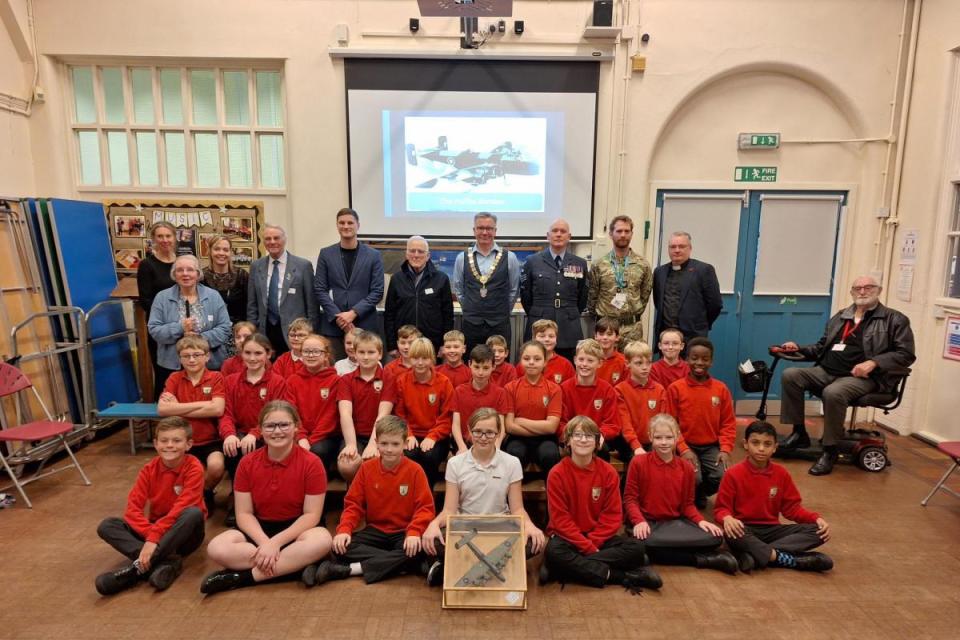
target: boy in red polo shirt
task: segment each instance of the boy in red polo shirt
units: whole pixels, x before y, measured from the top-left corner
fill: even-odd
[[[241,321],[234,324],[232,328],[232,332],[234,343],[234,355],[223,362],[220,368],[220,372],[225,380],[231,375],[242,372],[245,367],[241,352],[243,344],[248,337],[256,333],[256,327],[253,323],[246,321]]]
[[[118,570],[102,574],[96,578],[95,587],[102,596],[112,595],[130,588],[145,578],[158,591],[167,590],[182,570],[182,559],[200,547],[204,538],[204,521],[207,513],[203,498],[204,471],[199,461],[187,453],[192,444],[190,423],[182,417],[169,417],[157,422],[153,443],[158,455],[141,469],[129,494],[124,518],[108,518],[102,521],[97,529],[99,537],[133,562]]]
[[[457,450],[454,455],[468,451],[467,438],[467,423],[475,411],[483,406],[495,409],[501,417],[501,431],[503,427],[503,421],[509,407],[506,393],[504,389],[491,381],[494,357],[491,349],[485,345],[481,344],[471,349],[469,369],[472,375],[471,381],[455,387],[454,394],[452,422],[452,434]]]
[[[643,341],[632,341],[625,346],[624,353],[629,362],[629,377],[614,387],[617,397],[617,404],[622,436],[635,455],[641,455],[650,448],[650,438],[647,427],[652,417],[666,411],[666,393],[663,387],[650,379],[652,348]]]
[[[419,464],[424,469],[431,487],[442,478],[438,466],[447,459],[449,451],[449,438],[452,424],[453,388],[449,380],[434,372],[435,352],[430,339],[420,337],[412,342],[409,352],[412,370],[396,379],[389,381],[379,409],[378,418],[393,413],[407,421],[410,431],[406,443],[405,454]]]
[[[335,370],[330,364],[328,338],[311,333],[302,343],[302,366],[287,382],[283,399],[297,407],[302,422],[297,434],[297,443],[303,448],[311,451],[323,461],[325,471],[333,469],[342,445],[337,403],[340,379]]]
[[[825,554],[809,551],[830,540],[830,526],[818,513],[809,511],[802,506],[801,497],[787,470],[770,460],[777,447],[777,431],[767,422],[755,421],[747,427],[743,443],[747,453],[746,459],[728,470],[721,483],[715,506],[715,519],[723,525],[728,545],[736,555],[742,572],[773,566],[805,571],[829,571],[833,566],[833,560]],[[780,513],[797,524],[786,525],[780,523]]]
[[[308,319],[300,317],[293,320],[289,325],[287,334],[289,350],[276,359],[273,365],[274,372],[282,378],[286,379],[292,376],[302,367],[301,354],[303,342],[313,331],[312,325]]]
[[[713,361],[714,346],[706,337],[692,338],[688,348],[688,362],[691,371],[689,376],[673,383],[667,390],[667,410],[679,423],[682,435],[678,448],[682,456],[693,464],[698,478],[695,502],[700,510],[706,506],[708,497],[716,493],[730,460],[730,456],[736,437],[736,424],[731,392],[723,383],[710,377],[709,371]]]
[[[416,326],[412,325],[402,325],[397,332],[397,346],[396,351],[391,353],[395,358],[384,367],[384,380],[388,382],[411,370],[409,350],[414,340],[422,337],[422,334]]]
[[[545,477],[560,460],[560,451],[556,436],[563,410],[563,395],[559,386],[543,375],[547,352],[540,342],[529,341],[520,348],[520,361],[526,373],[523,377],[508,384],[506,390],[509,406],[505,422],[508,437],[503,447],[504,451],[518,458],[524,467],[535,462]]]
[[[674,382],[688,376],[690,371],[688,363],[680,357],[685,345],[683,333],[676,329],[669,328],[661,331],[658,344],[658,348],[662,357],[653,363],[650,375],[651,380],[660,384],[666,389]]]
[[[471,370],[463,361],[465,350],[465,335],[461,332],[454,329],[445,333],[443,337],[443,347],[442,356],[444,363],[436,368],[437,373],[446,376],[451,382],[455,389],[460,385],[471,382]]]
[[[348,483],[353,480],[363,461],[378,456],[376,442],[372,436],[384,387],[384,370],[380,363],[382,356],[382,341],[376,333],[363,331],[355,338],[354,348],[358,369],[342,377],[339,384],[338,405],[341,429],[345,444],[337,459],[338,471]]]
[[[723,542],[723,530],[704,519],[694,506],[695,474],[691,463],[674,455],[679,435],[679,426],[670,415],[661,413],[654,416],[649,425],[649,431],[653,444],[652,454],[635,457],[629,467],[624,495],[624,506],[634,537],[644,541],[648,555],[654,563],[681,565],[717,569],[732,575],[738,570],[737,561],[731,554],[716,550]]]
[[[533,323],[531,330],[533,339],[543,345],[547,353],[547,359],[543,375],[548,379],[559,385],[566,381],[575,377],[575,370],[573,365],[565,358],[556,354],[555,349],[557,341],[558,325],[553,320],[542,319]],[[523,375],[523,367],[519,362],[516,369],[518,377]]]
[[[619,328],[619,323],[615,318],[603,317],[596,321],[594,339],[596,339],[603,349],[603,358],[597,373],[599,379],[607,382],[614,387],[628,376],[627,362],[623,354],[617,350],[620,339]]]
[[[605,584],[620,584],[634,592],[643,587],[659,589],[662,584],[660,577],[651,569],[643,566],[645,558],[643,541],[617,534],[623,522],[618,474],[608,463],[596,457],[601,435],[597,423],[585,416],[576,416],[567,423],[564,436],[571,453],[550,471],[547,483],[549,522],[547,529],[548,540],[540,578],[542,584],[554,578],[562,582],[571,581],[602,589]]]
[[[360,575],[368,585],[402,572],[423,571],[426,559],[422,551],[421,536],[435,515],[434,498],[425,474],[421,467],[402,454],[408,434],[406,422],[397,416],[385,416],[376,422],[376,443],[380,457],[365,461],[344,498],[344,507],[333,543],[334,560],[322,561],[318,566],[308,566],[301,577],[307,586],[319,585],[328,580]],[[362,520],[367,526],[356,531]]]
[[[182,416],[190,422],[193,440],[192,453],[205,467],[204,498],[208,512],[214,509],[214,488],[219,484],[225,472],[225,461],[219,436],[217,421],[225,411],[225,389],[221,373],[207,370],[206,365],[210,353],[209,345],[205,339],[196,335],[188,335],[178,341],[176,347],[182,368],[167,379],[164,390],[158,401],[158,414],[163,417],[172,416]]]
[[[598,425],[604,440],[596,453],[605,460],[609,460],[611,447],[617,449],[624,464],[628,464],[632,454],[622,437],[617,410],[617,396],[612,387],[607,383],[597,378],[597,370],[602,358],[602,348],[596,340],[586,339],[579,342],[576,349],[576,376],[560,385],[563,393],[563,413],[557,435],[561,441],[568,421],[577,415],[587,416]]]
[[[518,378],[518,372],[509,361],[509,347],[505,338],[497,333],[488,337],[485,342],[486,346],[490,347],[494,355],[494,367],[492,377],[492,381],[496,384],[504,388],[510,382]]]

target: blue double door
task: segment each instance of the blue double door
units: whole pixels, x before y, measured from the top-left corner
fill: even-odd
[[[712,375],[726,383],[736,399],[738,414],[755,413],[760,393],[747,394],[739,387],[737,364],[751,359],[769,362],[768,347],[791,339],[803,345],[818,340],[830,315],[834,290],[834,274],[839,236],[847,194],[843,192],[661,190],[657,196],[658,227],[657,244],[658,265],[668,262],[667,247],[671,232],[686,231],[692,235],[693,257],[715,266],[723,299],[723,311],[709,334],[716,350]],[[770,391],[768,412],[775,415],[779,410],[781,361]]]

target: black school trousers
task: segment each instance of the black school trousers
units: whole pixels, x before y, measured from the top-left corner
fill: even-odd
[[[200,547],[204,539],[204,518],[200,507],[191,506],[183,510],[170,528],[161,538],[151,558],[151,565],[155,566],[160,562],[173,555],[185,557]],[[97,530],[98,536],[131,561],[137,560],[146,540],[123,519],[114,517],[103,519]]]
[[[548,540],[545,551],[545,561],[551,574],[561,582],[574,582],[601,589],[606,583],[611,569],[628,571],[644,566],[644,542],[634,538],[616,535],[604,542],[597,553],[585,555],[573,545],[559,536],[555,535]]]
[[[345,554],[336,556],[336,562],[343,564],[360,563],[365,583],[371,584],[404,572],[415,572],[423,561],[425,557],[422,551],[411,557],[406,556],[403,547],[407,532],[401,532],[390,534],[369,526],[353,533]]]
[[[715,536],[703,530],[696,524],[685,518],[672,519],[674,520],[647,521],[651,529],[650,535],[644,540],[647,554],[653,563],[671,565],[696,566],[696,554],[714,550],[722,544],[724,538]]]
[[[740,538],[726,538],[728,546],[736,555],[748,553],[753,557],[756,568],[765,568],[769,563],[772,549],[789,553],[802,553],[820,546],[824,543],[817,532],[817,524],[744,525],[744,535]]]

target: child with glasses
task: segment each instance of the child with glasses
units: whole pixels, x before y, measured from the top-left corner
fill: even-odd
[[[301,421],[297,409],[285,401],[273,401],[264,406],[259,422],[265,445],[241,461],[234,483],[237,528],[225,531],[212,540],[207,547],[208,558],[227,568],[208,575],[201,584],[201,593],[210,594],[281,579],[287,575],[300,573],[306,566],[315,563],[328,554],[332,546],[331,534],[319,525],[328,481],[322,463],[294,442]]]
[[[278,357],[274,363],[275,373],[284,379],[288,379],[293,375],[303,366],[301,360],[301,353],[304,339],[313,333],[313,329],[309,319],[300,317],[290,323],[287,336],[288,338],[289,350]]]
[[[444,535],[443,528],[449,515],[465,514],[472,515],[510,514],[523,516],[528,555],[539,553],[544,543],[544,533],[533,524],[523,506],[521,485],[523,474],[519,459],[497,448],[497,440],[502,434],[500,416],[496,409],[485,407],[474,412],[468,422],[468,432],[473,444],[467,452],[452,457],[447,463],[445,474],[446,484],[443,509],[425,530],[422,540],[426,553],[437,558],[428,571],[427,580],[430,586],[441,584],[443,572]]]
[[[217,423],[225,408],[225,390],[222,374],[206,369],[210,353],[209,345],[205,339],[196,335],[189,335],[176,342],[177,353],[180,360],[181,370],[174,372],[168,379],[158,401],[158,413],[161,417],[182,416],[190,422],[193,439],[191,454],[198,458],[205,468],[204,487],[204,500],[209,513],[214,507],[214,488],[219,484],[225,472],[225,463]]]
[[[284,400],[296,406],[303,420],[297,434],[297,444],[321,458],[328,473],[334,469],[337,457],[343,443],[340,428],[337,401],[340,379],[335,369],[330,364],[330,345],[327,337],[311,334],[302,342],[302,367],[287,380]]]

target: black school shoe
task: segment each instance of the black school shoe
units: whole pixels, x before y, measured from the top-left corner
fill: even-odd
[[[746,574],[748,574],[756,567],[754,557],[748,553],[743,553],[736,556],[738,566],[740,571]]]
[[[443,562],[439,560],[435,560],[430,566],[426,576],[426,581],[429,587],[441,586],[443,582]]]
[[[200,590],[202,594],[208,595],[235,589],[246,586],[241,572],[225,569],[210,574],[205,578],[201,584]]]
[[[538,573],[538,582],[540,586],[546,585],[550,582],[552,578],[551,573],[547,564],[545,558],[541,563]]]
[[[175,580],[182,572],[182,559],[178,557],[173,557],[158,563],[153,569],[149,575],[148,580],[149,584],[154,587],[157,591],[163,591],[169,588]]]
[[[116,594],[131,588],[137,584],[143,577],[140,573],[136,565],[130,564],[118,570],[101,574],[95,579],[95,587],[99,594],[103,596],[108,596]]]
[[[623,585],[627,590],[634,594],[639,593],[642,588],[652,589],[656,590],[661,588],[663,583],[661,578],[651,567],[641,567],[641,568],[626,572],[624,576]]]
[[[351,570],[349,566],[326,560],[316,565],[314,573],[314,586],[318,586],[330,580],[341,580],[350,577]],[[305,582],[306,570],[302,577]]]
[[[838,458],[838,454],[834,451],[824,451],[815,464],[809,469],[808,474],[815,476],[821,476],[830,474]]]
[[[738,568],[738,563],[735,557],[727,551],[712,551],[710,552],[704,552],[695,554],[697,568],[718,570],[731,575],[736,575]]]
[[[811,445],[811,441],[809,436],[804,430],[802,433],[795,430],[794,432],[787,436],[778,443],[777,448],[782,450],[789,451],[800,449],[809,448]]]
[[[833,567],[833,562],[831,558],[825,554],[817,552],[807,552],[794,554],[796,564],[794,568],[799,571],[809,571],[822,572],[831,570]]]

